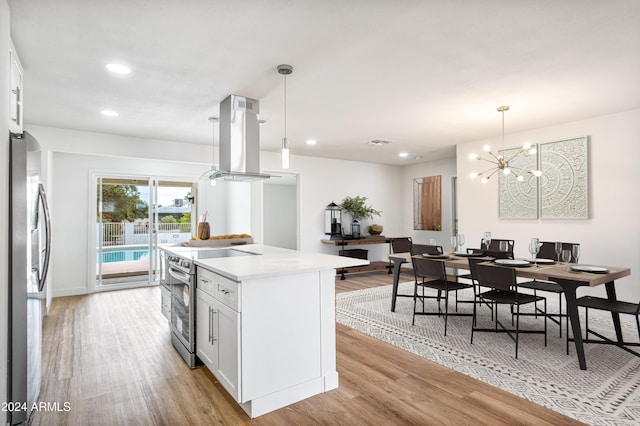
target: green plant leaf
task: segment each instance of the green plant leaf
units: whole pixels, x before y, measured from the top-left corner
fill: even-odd
[[[345,211],[351,214],[353,220],[371,219],[375,216],[380,216],[381,212],[365,204],[366,197],[357,196],[355,197],[345,197],[340,204],[340,208]]]

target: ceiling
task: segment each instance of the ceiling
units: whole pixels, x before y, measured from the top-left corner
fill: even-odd
[[[512,107],[504,118],[507,133],[640,108],[640,2],[636,0],[482,0],[433,1],[427,0],[331,0],[315,1],[273,0],[200,0],[58,1],[9,0],[12,38],[25,69],[25,123],[191,143],[211,144],[213,129],[207,117],[218,115],[218,104],[230,93],[260,100],[261,150],[278,151],[284,134],[284,78],[275,71],[278,64],[291,64],[295,70],[287,79],[287,134],[293,154],[399,165],[454,156],[456,144],[501,135],[501,115],[495,109],[502,104]],[[104,66],[112,62],[127,64],[133,71],[128,76],[113,75]],[[392,141],[386,146],[373,146],[364,143],[376,139]],[[118,110],[119,117],[101,116],[102,109]],[[317,139],[315,147],[304,144],[307,139]],[[408,158],[398,158],[400,150],[409,153]]]

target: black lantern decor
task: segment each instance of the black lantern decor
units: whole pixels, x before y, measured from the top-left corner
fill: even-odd
[[[342,237],[341,218],[341,208],[333,202],[326,207],[325,212],[325,234],[330,236],[331,239],[338,239]]]
[[[360,238],[361,234],[361,228],[360,224],[358,220],[353,220],[351,223],[351,232],[352,238],[356,239]]]

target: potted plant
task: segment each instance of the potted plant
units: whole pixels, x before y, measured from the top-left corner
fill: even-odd
[[[366,219],[372,219],[374,215],[379,216],[381,212],[376,210],[370,206],[365,205],[365,201],[368,199],[365,197],[358,196],[354,197],[345,197],[340,204],[340,208],[350,214],[352,218],[351,229],[351,234],[353,238],[360,238],[360,227],[359,220]]]

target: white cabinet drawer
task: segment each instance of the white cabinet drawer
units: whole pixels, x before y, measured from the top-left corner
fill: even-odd
[[[209,295],[213,297],[215,295],[215,291],[214,278],[215,274],[209,270],[199,267],[197,269],[197,274],[196,287]]]
[[[197,272],[197,287],[208,294],[226,305],[235,311],[240,312],[240,299],[239,295],[240,289],[240,283],[217,274],[204,268],[198,267]]]
[[[240,287],[238,282],[234,281],[222,276],[216,274],[214,277],[215,290],[214,297],[235,311],[240,312],[239,295]]]

